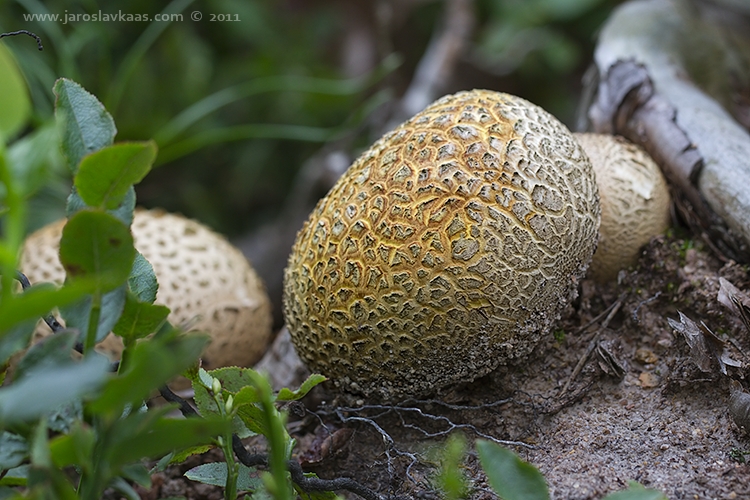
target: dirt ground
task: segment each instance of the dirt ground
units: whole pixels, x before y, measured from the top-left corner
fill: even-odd
[[[750,498],[750,467],[745,462],[743,452],[750,451],[750,437],[734,423],[728,412],[730,378],[743,381],[750,363],[750,334],[738,318],[716,300],[721,276],[742,290],[750,290],[749,268],[720,261],[696,242],[666,235],[655,239],[644,249],[638,268],[621,272],[617,283],[602,285],[583,280],[579,299],[569,308],[558,329],[523,363],[498,369],[490,375],[440,395],[431,401],[409,402],[397,407],[369,406],[345,409],[335,405],[335,395],[317,389],[305,401],[304,417],[291,417],[290,429],[298,440],[297,453],[306,469],[324,478],[352,477],[386,497],[440,499],[432,484],[435,452],[450,432],[463,432],[470,442],[479,437],[519,443],[510,447],[541,470],[547,480],[553,499],[596,499],[627,486],[629,479],[662,491],[671,499]],[[684,338],[669,325],[668,318],[679,321],[678,310],[697,322],[702,321],[724,341],[731,358],[743,363],[742,367],[729,367],[723,376],[715,359],[708,372],[699,369]],[[144,498],[183,496],[189,499],[221,499],[221,489],[190,483],[180,475],[202,458],[155,476],[155,487]],[[494,499],[473,451],[467,458],[464,470],[472,484],[471,499]],[[287,384],[291,374],[288,356],[266,362],[266,368]],[[601,327],[607,308],[620,299],[621,303],[605,329]],[[578,362],[591,347],[586,363],[564,391]],[[248,443],[257,452],[264,448],[260,441]],[[220,460],[215,452],[203,461]],[[580,328],[600,316],[590,327]],[[345,498],[359,498],[343,492]]]

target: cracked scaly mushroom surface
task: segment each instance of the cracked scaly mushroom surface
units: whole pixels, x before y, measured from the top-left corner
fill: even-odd
[[[492,91],[476,90],[445,96],[373,144],[353,164],[315,209],[297,236],[284,276],[284,314],[295,345],[308,367],[332,378],[342,390],[387,399],[398,399],[430,393],[448,385],[477,378],[509,360],[527,355],[556,321],[575,293],[578,280],[585,273],[596,245],[600,213],[598,194],[590,162],[567,128],[546,111],[518,97]]]

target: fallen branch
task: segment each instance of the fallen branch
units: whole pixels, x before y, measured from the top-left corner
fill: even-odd
[[[617,8],[602,29],[595,53],[595,77],[590,81],[593,98],[586,106],[588,127],[597,132],[622,135],[645,149],[661,167],[672,187],[679,212],[696,235],[700,236],[722,260],[750,261],[750,167],[746,160],[750,155],[750,135],[729,113],[737,96],[750,87],[750,60],[747,56],[750,39],[747,35],[750,18],[730,14],[704,1],[680,2],[673,0],[643,0],[627,2]]]

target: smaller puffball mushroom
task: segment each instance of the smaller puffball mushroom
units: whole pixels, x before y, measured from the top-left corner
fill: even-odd
[[[209,369],[224,366],[250,366],[261,358],[270,340],[272,321],[270,303],[262,283],[241,252],[221,236],[195,221],[158,210],[147,211],[138,209],[135,213],[132,229],[136,249],[151,263],[159,284],[156,303],[170,307],[169,321],[176,325],[188,324],[191,330],[206,331],[212,339],[203,354],[203,366]],[[44,227],[28,237],[24,245],[20,266],[31,282],[64,282],[65,273],[58,256],[59,244],[65,219]],[[118,359],[123,348],[120,338],[111,335],[98,346],[113,358]],[[42,323],[37,329],[37,335],[49,335],[49,328]]]
[[[663,233],[670,225],[670,197],[667,184],[658,166],[642,149],[620,137],[600,134],[576,133],[575,137],[591,160],[599,190],[601,209],[601,221],[598,245],[591,264],[588,275],[597,281],[604,282],[615,279],[619,271],[635,264],[640,250],[653,236]]]

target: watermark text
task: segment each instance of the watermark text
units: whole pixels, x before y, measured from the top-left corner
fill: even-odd
[[[29,13],[23,14],[23,21],[28,22],[32,21],[43,22],[55,22],[63,24],[72,24],[85,22],[182,22],[187,16],[193,21],[200,21],[205,18],[201,11],[194,11],[189,14],[175,13],[161,13],[152,15],[143,13],[139,14],[128,13],[121,10],[114,12],[104,12],[100,10],[93,13],[73,13],[66,10],[62,14],[56,13]],[[224,13],[208,13],[205,20],[212,22],[223,22],[240,21],[240,14]]]

